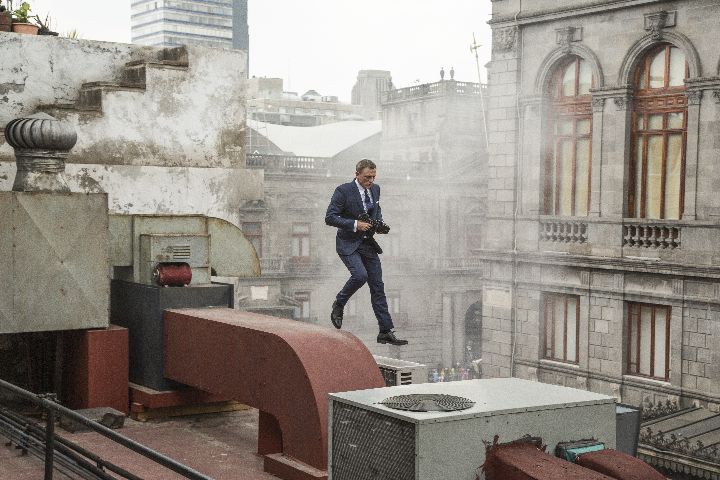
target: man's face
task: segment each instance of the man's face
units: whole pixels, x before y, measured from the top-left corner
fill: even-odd
[[[368,167],[364,167],[361,172],[356,172],[356,178],[358,182],[363,188],[368,189],[371,187],[374,182],[376,174],[376,170]]]

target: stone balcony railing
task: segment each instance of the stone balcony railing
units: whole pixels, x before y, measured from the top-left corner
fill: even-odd
[[[539,233],[540,241],[547,242],[574,243],[585,243],[587,240],[587,222],[575,221],[541,221],[539,225]]]
[[[481,258],[469,257],[440,257],[432,259],[432,269],[436,271],[448,271],[473,272],[477,273],[483,271],[485,260]]]
[[[630,247],[660,249],[674,249],[681,247],[681,241],[680,237],[681,227],[658,224],[637,224],[635,225],[623,225],[623,247]]]
[[[337,167],[333,170],[333,159],[326,157],[315,157],[284,155],[256,154],[247,154],[246,159],[246,167],[252,169],[263,169],[267,172],[274,173],[285,173],[320,176],[324,177],[337,172]],[[380,167],[383,178],[408,179],[421,171],[426,175],[437,173],[438,166],[436,162],[402,161],[386,161]]]
[[[582,256],[591,259],[595,257],[625,259],[632,261],[644,259],[690,266],[720,266],[720,243],[716,240],[720,233],[720,222],[716,219],[699,219],[677,220],[598,217],[557,217],[543,216],[518,217],[517,234],[517,250],[523,252],[539,251]]]
[[[415,272],[426,274],[430,272],[473,272],[478,273],[483,271],[483,259],[478,257],[440,257],[423,259],[419,257],[395,257],[385,254],[383,260],[383,267],[387,274]],[[320,259],[301,260],[285,257],[260,258],[262,275],[309,275],[330,274],[340,272],[344,274],[344,269],[338,262],[334,263],[328,260]]]
[[[269,258],[260,258],[261,270],[262,275],[316,275],[324,272],[329,263],[318,259],[300,259],[289,257],[269,257]]]
[[[315,157],[284,155],[248,154],[246,158],[246,164],[247,168],[260,168],[274,172],[291,172],[320,174],[324,175],[327,173],[330,159],[323,157]]]
[[[439,82],[422,84],[389,91],[385,93],[384,99],[384,103],[390,103],[418,98],[457,95],[463,95],[480,96],[482,87],[482,93],[486,95],[487,89],[487,85],[482,85],[478,83],[466,82],[460,82],[453,80],[444,80]]]

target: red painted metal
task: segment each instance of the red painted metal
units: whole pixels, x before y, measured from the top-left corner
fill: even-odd
[[[147,409],[152,409],[183,406],[200,405],[212,403],[224,402],[230,399],[215,395],[191,387],[181,388],[175,390],[163,391],[154,390],[148,387],[136,384],[131,382],[129,385],[131,407],[135,413],[143,412]]]
[[[605,474],[618,480],[666,480],[666,477],[641,460],[637,458],[615,450],[608,449],[600,451],[585,453],[579,457],[577,463],[589,469]]]
[[[188,263],[160,263],[155,268],[154,275],[156,279],[156,283],[161,286],[181,286],[190,285],[192,278],[192,270]]]
[[[265,455],[265,470],[290,480],[301,478],[319,478],[314,471],[327,471],[328,425],[328,393],[383,387],[384,382],[374,359],[363,343],[350,333],[280,318],[223,308],[167,310],[164,318],[165,377],[247,404],[261,411],[258,445],[261,453]],[[308,467],[303,473],[302,463]]]
[[[110,407],[127,414],[129,408],[128,395],[129,355],[128,330],[111,324],[107,329],[82,330],[66,332],[64,339],[64,358],[62,398],[64,405],[74,409],[81,409],[99,407]]]
[[[487,453],[484,468],[486,480],[614,480],[610,477],[605,475],[550,455],[537,448],[534,444],[525,442],[512,443],[496,445],[490,448]]]

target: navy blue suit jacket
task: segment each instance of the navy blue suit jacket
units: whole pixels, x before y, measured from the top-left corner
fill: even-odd
[[[336,239],[336,252],[341,255],[351,255],[361,243],[363,236],[373,236],[370,232],[353,231],[355,222],[361,214],[365,213],[362,196],[359,191],[354,179],[353,181],[338,186],[334,192],[327,210],[325,220],[326,224],[338,228]],[[380,186],[374,183],[370,189],[372,199],[374,207],[370,218],[382,220],[382,216],[379,202],[380,198]]]

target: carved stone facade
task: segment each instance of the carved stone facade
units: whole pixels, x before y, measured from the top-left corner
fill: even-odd
[[[486,376],[516,376],[582,388],[613,395],[627,404],[678,402],[682,407],[694,402],[717,411],[720,404],[720,246],[716,240],[720,230],[720,172],[715,165],[720,154],[720,76],[714,21],[720,14],[718,2],[676,1],[670,11],[666,2],[640,1],[602,2],[582,0],[559,2],[539,0],[518,11],[518,2],[493,1],[494,50],[489,66],[489,118],[498,120],[489,128],[488,209],[483,248],[484,270],[492,272],[492,281],[478,277],[478,287],[485,292],[507,291],[505,301],[483,309],[483,370]],[[658,108],[685,112],[680,215],[676,220],[637,215],[628,200],[633,179],[631,162],[637,162],[636,132],[641,111],[648,111],[648,101],[639,97],[636,73],[647,57],[668,44],[684,54],[689,74],[681,94],[663,99]],[[562,113],[582,116],[590,123],[591,160],[588,164],[589,214],[583,217],[542,215],[545,196],[554,192],[547,160],[552,142],[550,85],[557,71],[578,56],[592,69],[593,84],[583,111],[566,109]],[[554,315],[571,310],[578,313],[567,318],[577,329],[577,339],[562,340],[578,350],[577,357],[566,361],[554,348],[557,338],[550,338]],[[649,333],[638,329],[655,324],[654,358],[649,351]],[[527,108],[528,100],[540,97],[540,109]],[[648,362],[655,362],[656,371],[646,370]],[[505,55],[511,44],[516,49],[513,56]],[[665,353],[668,362],[656,362]]]

